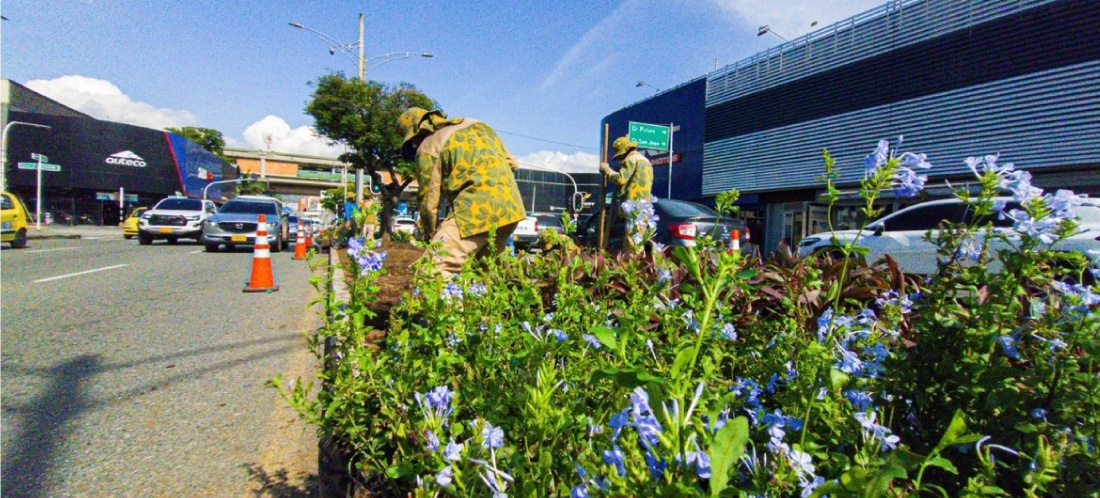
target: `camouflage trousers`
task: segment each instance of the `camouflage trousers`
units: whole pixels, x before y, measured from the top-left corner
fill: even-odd
[[[517,222],[501,226],[496,230],[495,239],[491,240],[488,232],[462,237],[459,232],[456,221],[453,217],[448,217],[441,224],[432,238],[432,242],[442,242],[442,247],[438,253],[427,253],[424,257],[431,257],[433,265],[442,275],[445,279],[449,279],[454,275],[461,272],[462,265],[471,257],[489,255],[507,250],[507,243],[518,224]]]

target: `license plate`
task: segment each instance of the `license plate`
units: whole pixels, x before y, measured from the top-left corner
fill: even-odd
[[[231,241],[234,242],[245,242],[247,241],[247,237],[243,235],[232,235],[231,237]]]
[[[158,232],[168,234],[172,233],[172,229],[170,228],[160,228]]]

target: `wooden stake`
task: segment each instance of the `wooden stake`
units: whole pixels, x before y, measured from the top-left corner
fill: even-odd
[[[599,202],[598,204],[600,208],[599,219],[598,249],[603,249],[605,246],[605,214],[607,210],[605,204],[607,184],[607,179],[601,170],[601,179],[599,193]],[[603,141],[601,155],[601,162],[607,162],[607,151],[608,145],[609,125],[605,124],[603,132]]]

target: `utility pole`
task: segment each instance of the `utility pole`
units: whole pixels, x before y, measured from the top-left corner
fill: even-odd
[[[359,14],[358,35],[358,76],[361,83],[367,85],[366,75],[367,67],[366,60],[364,56],[364,17],[362,13]],[[355,182],[356,206],[363,197],[364,179],[364,173],[362,167],[355,170]]]

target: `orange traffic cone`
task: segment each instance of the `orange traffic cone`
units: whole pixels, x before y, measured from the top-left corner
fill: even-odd
[[[307,250],[313,247],[313,227],[312,223],[306,226],[306,232],[305,245]]]
[[[242,291],[250,292],[278,291],[279,287],[274,282],[274,278],[270,255],[270,248],[267,238],[266,220],[264,214],[258,214],[257,229],[255,240],[254,255],[250,280]]]
[[[306,259],[306,250],[307,248],[304,233],[303,222],[299,219],[297,230],[297,236],[295,244],[295,250],[293,259],[298,260]]]

